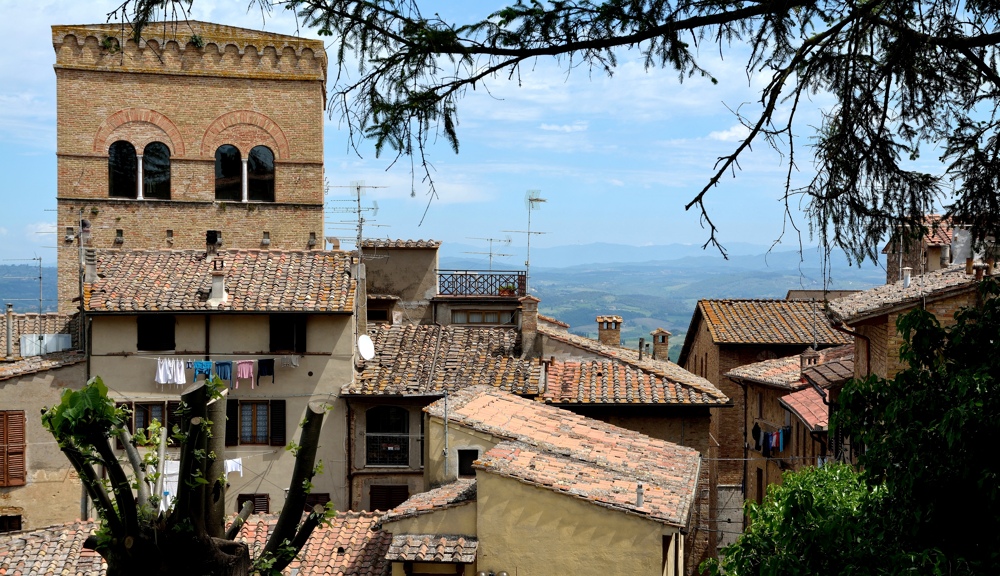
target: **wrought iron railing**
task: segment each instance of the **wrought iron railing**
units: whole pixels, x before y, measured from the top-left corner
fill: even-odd
[[[386,434],[366,434],[366,465],[371,466],[409,466],[410,443],[411,435],[407,434]]]
[[[443,270],[438,270],[438,295],[470,296],[521,297],[526,294],[526,277],[524,271]]]

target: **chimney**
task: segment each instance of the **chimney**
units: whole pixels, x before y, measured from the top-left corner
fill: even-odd
[[[519,298],[521,305],[521,326],[522,358],[535,358],[540,356],[540,347],[538,343],[538,333],[537,329],[538,321],[538,307],[539,299],[530,295]]]
[[[356,324],[357,336],[363,335],[367,334],[367,289],[366,266],[363,261],[355,260],[355,272],[354,276],[356,280],[355,290],[356,314],[355,320]]]
[[[641,337],[639,339],[639,355],[638,357],[639,361],[642,361],[645,344],[645,339]]]
[[[820,356],[819,352],[814,348],[810,347],[800,355],[800,378],[805,371],[805,370],[818,364]]]
[[[620,316],[597,316],[598,330],[598,339],[600,343],[610,346],[621,347],[621,325],[623,321]]]
[[[903,287],[906,288],[910,287],[912,269],[911,267],[902,267],[903,279]]]
[[[84,283],[92,283],[96,282],[98,278],[96,268],[96,250],[93,248],[87,248],[84,253]]]
[[[667,361],[668,359],[669,342],[670,332],[662,328],[658,328],[651,333],[653,344],[653,349],[652,358],[655,360]]]
[[[6,358],[13,358],[13,324],[14,320],[13,305],[8,302],[6,309]]]
[[[224,260],[221,258],[216,258],[212,260],[212,270],[211,274],[212,282],[210,295],[208,301],[209,307],[216,308],[221,304],[227,302],[228,296],[225,290],[225,279]]]

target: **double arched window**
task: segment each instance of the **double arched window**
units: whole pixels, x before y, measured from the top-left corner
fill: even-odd
[[[162,142],[152,142],[146,145],[141,156],[137,154],[135,147],[128,141],[115,141],[109,148],[108,159],[109,173],[108,184],[110,197],[140,199],[151,199],[170,200],[170,149]]]
[[[215,192],[216,200],[236,201],[275,202],[275,158],[271,149],[265,146],[256,146],[251,149],[246,160],[242,159],[239,149],[232,145],[228,144],[219,147],[215,154],[215,175],[216,179]]]

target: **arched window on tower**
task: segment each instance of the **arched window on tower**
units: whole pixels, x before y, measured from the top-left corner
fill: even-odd
[[[227,144],[219,147],[215,154],[215,200],[241,201],[243,197],[242,190],[242,159],[239,151],[235,146]]]
[[[248,157],[247,176],[248,197],[249,201],[270,202],[275,202],[275,168],[274,155],[270,148],[263,146],[252,147]]]
[[[142,175],[143,181],[142,194],[144,198],[166,200],[170,200],[170,181],[171,177],[170,158],[170,150],[166,145],[160,142],[152,142],[145,147],[142,159]]]
[[[117,141],[111,144],[108,154],[108,165],[109,169],[108,182],[109,196],[121,198],[137,198],[137,185],[138,163],[135,147],[127,141]]]

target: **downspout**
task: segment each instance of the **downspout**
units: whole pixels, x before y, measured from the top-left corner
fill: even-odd
[[[866,355],[865,377],[871,375],[871,342],[870,338],[856,331],[844,327],[842,321],[838,323],[831,323],[832,328],[838,331],[856,338],[860,338],[865,341]]]
[[[745,501],[746,498],[746,490],[748,467],[748,459],[749,457],[747,431],[748,417],[748,406],[747,408],[748,394],[747,387],[744,382],[740,381],[739,384],[743,391],[743,403],[744,407],[743,422],[743,436],[744,444],[743,449],[744,453],[743,462],[743,475],[741,481],[741,491]]]
[[[349,397],[344,397],[346,405],[346,411],[348,434],[346,449],[347,459],[347,476],[348,502],[347,500],[348,509],[354,509],[353,504],[353,484],[354,472],[353,449],[353,445],[355,434],[355,429],[352,418],[352,409]]]

